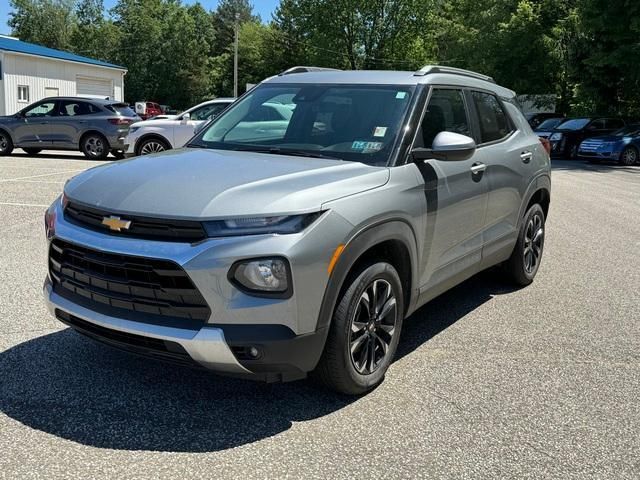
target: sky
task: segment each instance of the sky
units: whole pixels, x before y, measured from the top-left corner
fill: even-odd
[[[254,12],[260,16],[264,22],[268,22],[271,18],[271,14],[279,3],[280,0],[253,0]],[[7,24],[9,17],[9,13],[11,9],[9,4],[9,0],[0,0],[0,34],[10,34],[10,29]],[[215,9],[218,3],[218,0],[199,0],[206,10],[211,10]],[[104,0],[105,8],[107,10],[115,6],[116,0]],[[195,0],[183,0],[183,3],[195,3]]]

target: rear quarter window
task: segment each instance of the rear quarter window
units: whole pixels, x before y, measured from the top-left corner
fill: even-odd
[[[125,103],[119,103],[113,104],[105,105],[105,108],[119,115],[127,117],[135,117],[136,115],[133,109],[131,109],[129,105]]]

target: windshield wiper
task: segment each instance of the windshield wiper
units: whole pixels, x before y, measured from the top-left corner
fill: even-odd
[[[237,151],[248,151],[252,152],[273,154],[280,155],[287,155],[304,157],[311,158],[318,158],[334,160],[343,160],[343,159],[322,154],[323,153],[302,150],[288,149],[283,149],[279,147],[260,147],[257,146],[253,147],[238,147],[233,149]]]

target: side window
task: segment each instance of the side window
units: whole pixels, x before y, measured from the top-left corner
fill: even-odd
[[[495,95],[483,92],[474,91],[471,94],[477,113],[481,136],[480,143],[485,143],[499,140],[507,136],[512,131],[506,114],[501,104]]]
[[[219,103],[217,104],[212,104],[204,106],[191,112],[190,116],[192,120],[209,120],[213,118],[223,110],[227,105],[225,104]]]
[[[464,135],[471,136],[471,131],[468,117],[465,105],[463,91],[455,89],[441,89],[435,88],[432,93],[426,112],[421,124],[422,146],[430,148],[436,135],[443,131],[458,133]]]
[[[598,130],[605,129],[605,119],[596,119],[586,128],[589,130]]]
[[[41,117],[49,117],[55,115],[55,102],[44,102],[38,104],[24,112],[24,116],[28,118]]]
[[[84,102],[69,100],[60,101],[59,115],[64,117],[71,116],[86,115],[97,112],[97,108],[92,105],[88,103]]]
[[[624,122],[622,120],[618,119],[607,119],[606,125],[607,124],[607,129],[619,129],[623,127],[624,126]]]

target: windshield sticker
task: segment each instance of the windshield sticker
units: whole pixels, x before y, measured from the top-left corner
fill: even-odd
[[[386,133],[387,129],[387,127],[382,127],[378,126],[376,127],[375,128],[373,134],[374,137],[384,137]]]
[[[363,153],[371,153],[379,151],[383,148],[383,143],[381,142],[353,141],[351,149],[354,150],[359,151]]]
[[[407,93],[402,91],[400,91],[396,93],[396,99],[404,99],[406,97]]]

